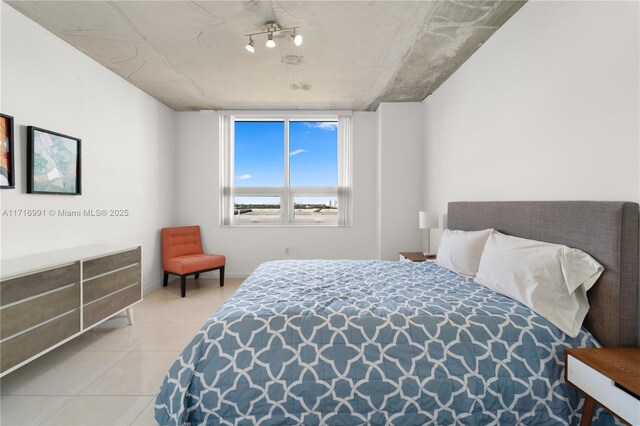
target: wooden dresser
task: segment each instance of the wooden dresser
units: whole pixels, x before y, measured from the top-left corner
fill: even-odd
[[[4,260],[0,263],[0,377],[14,370],[84,332],[142,300],[142,245],[94,245]]]

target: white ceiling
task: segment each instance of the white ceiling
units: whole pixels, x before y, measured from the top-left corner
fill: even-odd
[[[171,108],[178,110],[219,109],[337,109],[374,110],[381,101],[422,101],[456,70],[494,32],[525,3],[518,1],[255,1],[8,1],[11,6]],[[277,48],[269,49],[264,46],[266,35],[255,37],[256,51],[253,55],[245,50],[246,34],[261,31],[262,24],[273,20],[283,27],[299,26],[304,39],[303,45],[297,48],[286,34],[276,35]]]

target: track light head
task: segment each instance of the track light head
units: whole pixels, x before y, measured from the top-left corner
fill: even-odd
[[[269,32],[268,35],[268,39],[266,42],[266,47],[270,48],[274,48],[276,45],[275,41],[273,39],[273,32]]]
[[[291,36],[295,45],[298,46],[302,45],[303,39],[302,35],[298,34],[296,34],[296,30],[295,27],[293,33]]]
[[[249,38],[249,42],[245,47],[245,49],[251,53],[255,53],[254,42],[252,38],[252,37]]]

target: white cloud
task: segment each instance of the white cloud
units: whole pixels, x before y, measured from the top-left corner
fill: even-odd
[[[244,174],[239,176],[238,175],[237,179],[244,180],[252,178],[252,175],[248,174]]]
[[[329,131],[333,131],[337,130],[338,126],[338,122],[304,122],[304,124],[308,127],[312,128],[316,128]]]
[[[293,156],[301,153],[308,152],[307,150],[303,149],[297,149],[299,150],[295,150],[291,152],[290,151],[290,156]]]

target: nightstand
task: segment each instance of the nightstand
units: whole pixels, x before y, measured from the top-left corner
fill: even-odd
[[[399,252],[399,260],[401,261],[418,262],[422,262],[428,260],[435,260],[437,255],[429,255],[425,256],[422,252]]]
[[[594,409],[596,402],[600,404],[616,416],[632,425],[640,425],[640,348],[571,348],[565,350],[565,380],[573,385],[585,394],[586,398],[582,413],[581,426],[591,424]]]

